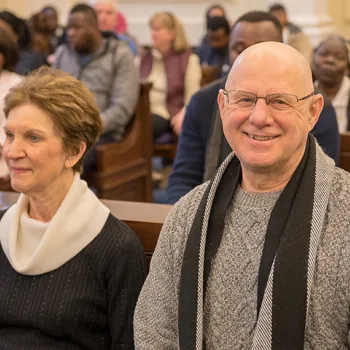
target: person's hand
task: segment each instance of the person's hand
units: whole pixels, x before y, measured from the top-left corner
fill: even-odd
[[[182,126],[185,114],[186,109],[184,106],[171,120],[171,125],[174,132],[177,136],[179,136],[181,132],[182,128]]]

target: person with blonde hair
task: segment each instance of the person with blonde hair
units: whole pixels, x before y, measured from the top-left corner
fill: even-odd
[[[146,51],[141,58],[141,76],[154,84],[150,93],[151,110],[153,121],[153,139],[156,139],[164,133],[173,129],[176,134],[180,134],[184,113],[184,107],[189,101],[192,95],[200,88],[201,74],[201,69],[198,56],[193,53],[189,46],[183,26],[179,19],[173,14],[169,12],[159,12],[152,16],[149,23],[151,28],[152,36],[152,49]]]
[[[84,155],[97,140],[103,129],[101,117],[94,97],[83,84],[68,74],[52,68],[41,68],[12,88],[6,97],[4,110],[6,121],[4,128],[6,136],[3,153],[9,169],[13,189],[21,193],[17,202],[6,211],[0,211],[0,349],[23,349],[30,348],[55,349],[133,349],[133,335],[132,318],[137,298],[145,277],[145,261],[142,245],[134,232],[110,213],[109,209],[101,203],[80,177]]]

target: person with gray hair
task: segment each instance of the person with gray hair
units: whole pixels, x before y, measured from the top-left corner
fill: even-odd
[[[94,9],[96,11],[98,19],[98,25],[101,32],[106,33],[110,33],[116,36],[120,40],[125,41],[135,56],[138,56],[138,49],[137,45],[131,37],[127,34],[116,33],[116,28],[118,16],[117,5],[117,0],[90,0],[89,3]]]
[[[334,161],[326,155],[310,132],[318,120],[324,103],[323,96],[314,91],[311,69],[304,57],[294,48],[278,42],[263,42],[251,46],[242,52],[235,61],[223,89],[219,91],[218,101],[224,134],[233,151],[224,161],[210,182],[197,187],[174,205],[163,227],[152,259],[149,273],[137,303],[134,319],[135,345],[138,350],[155,349],[205,349],[216,350],[249,349],[349,349],[350,297],[349,273],[350,269],[350,173],[335,167]]]

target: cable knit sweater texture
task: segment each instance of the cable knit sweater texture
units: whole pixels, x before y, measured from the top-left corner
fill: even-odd
[[[225,226],[220,247],[212,263],[207,289],[204,310],[204,331],[206,348],[211,350],[246,349],[251,348],[257,317],[257,278],[265,234],[271,211],[280,193],[251,194],[238,188],[225,220]],[[305,349],[349,349],[350,291],[349,273],[350,269],[350,174],[336,168],[326,218],[318,251],[309,310],[307,317]],[[196,188],[176,204],[163,227],[151,265],[151,269],[140,295],[136,309],[134,320],[136,348],[140,350],[167,349],[178,349],[178,330],[177,321],[179,284],[183,254],[188,234],[199,203],[207,185],[207,183]]]

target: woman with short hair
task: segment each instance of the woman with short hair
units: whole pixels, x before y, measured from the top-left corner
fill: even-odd
[[[135,233],[111,214],[80,178],[83,158],[102,132],[102,121],[93,96],[78,80],[61,71],[50,68],[41,68],[12,89],[5,99],[6,136],[3,153],[10,172],[12,187],[21,194],[17,202],[5,212],[1,212],[0,231],[0,348],[13,349],[35,348],[56,349],[133,349],[132,318],[136,301],[146,273],[143,248]]]

